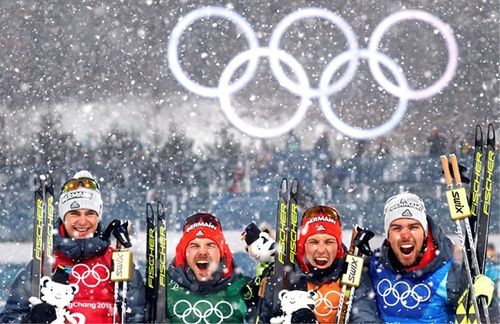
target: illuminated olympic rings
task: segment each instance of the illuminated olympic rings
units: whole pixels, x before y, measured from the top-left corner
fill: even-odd
[[[305,115],[311,99],[318,99],[323,113],[330,124],[343,134],[358,139],[369,139],[384,135],[392,130],[403,118],[407,108],[408,100],[422,100],[433,96],[445,88],[454,76],[458,60],[458,48],[451,28],[434,15],[421,10],[402,10],[387,17],[376,27],[369,40],[367,49],[360,49],[355,35],[350,26],[343,18],[328,10],[320,8],[304,8],[289,14],[273,30],[268,47],[260,47],[254,30],[239,14],[225,8],[208,6],[194,10],[181,18],[170,34],[167,51],[169,66],[175,78],[188,90],[200,96],[219,99],[222,110],[231,123],[242,132],[257,138],[269,138],[283,135],[298,125]],[[248,44],[249,49],[240,53],[231,60],[222,72],[217,87],[208,87],[191,80],[181,67],[178,50],[181,35],[197,19],[215,16],[232,21],[241,30]],[[448,53],[448,62],[442,76],[433,85],[420,89],[411,89],[401,69],[396,62],[378,50],[381,40],[390,27],[404,20],[418,20],[428,23],[440,32],[445,41]],[[263,128],[250,125],[240,118],[230,104],[230,96],[243,88],[254,77],[260,57],[268,57],[271,70],[279,84],[292,93],[302,98],[298,109],[289,121],[273,128]],[[289,54],[280,49],[280,41],[289,26],[301,19],[315,17],[325,19],[339,28],[346,38],[348,49],[331,60],[321,75],[318,88],[312,88],[302,65]],[[381,88],[400,99],[395,111],[387,121],[376,127],[366,129],[354,127],[342,121],[331,108],[329,97],[345,88],[355,75],[360,59],[367,60],[371,73]],[[248,61],[247,66],[241,77],[231,83],[231,77],[236,70]],[[297,77],[297,81],[290,79],[282,69],[280,62],[285,63]],[[331,82],[333,76],[345,62],[348,66],[338,80]],[[390,71],[397,84],[390,82],[382,71],[380,64]]]

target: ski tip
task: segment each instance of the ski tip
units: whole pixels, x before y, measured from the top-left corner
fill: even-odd
[[[163,215],[165,214],[164,210],[164,206],[162,202],[161,201],[157,201],[157,212],[159,215]]]
[[[54,185],[53,179],[50,173],[47,173],[46,176],[45,182],[45,186],[49,192],[53,193]]]
[[[292,182],[291,189],[291,193],[293,194],[297,194],[299,190],[299,183],[297,179],[295,177]]]
[[[147,204],[146,202],[146,212],[147,214],[151,213],[152,215],[153,211],[153,207],[152,204],[148,202]]]
[[[288,182],[287,178],[282,178],[280,185],[280,191],[284,192],[288,191]]]
[[[476,125],[475,136],[475,146],[478,147],[482,147],[483,143],[483,136],[482,129],[480,125]]]
[[[43,180],[42,180],[40,175],[38,173],[34,173],[33,176],[33,191],[37,191],[42,189],[43,184]]]
[[[494,146],[495,138],[495,131],[492,123],[491,122],[488,126],[488,128],[487,139],[488,143],[493,143],[493,147]]]

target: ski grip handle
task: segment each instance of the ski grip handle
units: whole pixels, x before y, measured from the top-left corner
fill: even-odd
[[[446,193],[447,200],[449,206],[451,219],[455,221],[460,220],[467,218],[471,215],[470,210],[467,199],[467,195],[465,187],[460,187],[460,188],[449,190]]]
[[[452,165],[453,172],[455,180],[455,181],[457,184],[461,184],[462,180],[461,179],[461,175],[459,169],[457,158],[455,154],[450,154],[450,161]]]
[[[359,287],[361,279],[363,267],[363,257],[355,256],[351,254],[347,254],[346,259],[347,267],[346,272],[342,275],[341,280],[341,284],[350,287],[355,287],[355,288]]]
[[[111,281],[116,282],[130,281],[132,277],[133,265],[133,255],[131,251],[115,251],[112,255],[112,266]]]
[[[464,219],[470,217],[471,213],[468,201],[466,189],[461,184],[461,178],[460,174],[457,160],[456,155],[452,154],[451,153],[450,158],[456,184],[454,187],[451,176],[447,157],[445,155],[441,155],[440,158],[442,165],[445,177],[445,181],[449,188],[446,192],[446,196],[450,211],[451,219],[455,221]]]
[[[445,181],[446,185],[451,186],[452,184],[452,178],[450,172],[448,161],[447,157],[445,155],[441,155],[440,158],[442,164],[443,172],[444,170]]]

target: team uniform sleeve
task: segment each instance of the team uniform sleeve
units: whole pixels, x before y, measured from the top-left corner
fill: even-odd
[[[145,288],[142,276],[140,272],[136,268],[133,273],[132,280],[128,286],[127,295],[128,305],[126,305],[131,309],[131,313],[127,313],[127,323],[144,323],[145,315],[144,313],[145,309]]]
[[[22,318],[30,312],[29,299],[31,292],[31,275],[32,261],[31,261],[21,269],[16,276],[9,289],[9,295],[4,308],[0,315],[0,323],[18,323],[22,322]]]
[[[467,280],[465,266],[461,260],[454,258],[451,265],[450,269],[448,273],[448,277],[446,285],[447,295],[449,304],[455,312],[458,306],[458,301],[468,285]]]

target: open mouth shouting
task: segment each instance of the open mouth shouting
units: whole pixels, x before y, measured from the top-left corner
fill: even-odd
[[[403,255],[411,255],[414,249],[414,245],[412,244],[404,244],[400,246],[400,249]]]
[[[209,269],[209,265],[210,265],[208,261],[204,260],[200,260],[202,261],[197,261],[196,264],[197,268],[201,271],[204,271]]]
[[[195,271],[199,280],[204,281],[211,279],[211,277],[214,271],[213,267],[213,263],[206,259],[195,260]]]
[[[328,266],[329,260],[327,257],[314,257],[313,262],[314,260],[314,266],[318,268],[324,268]]]
[[[418,256],[418,255],[415,244],[412,242],[404,242],[399,245],[399,260],[403,265],[408,266],[413,264],[416,260]]]

